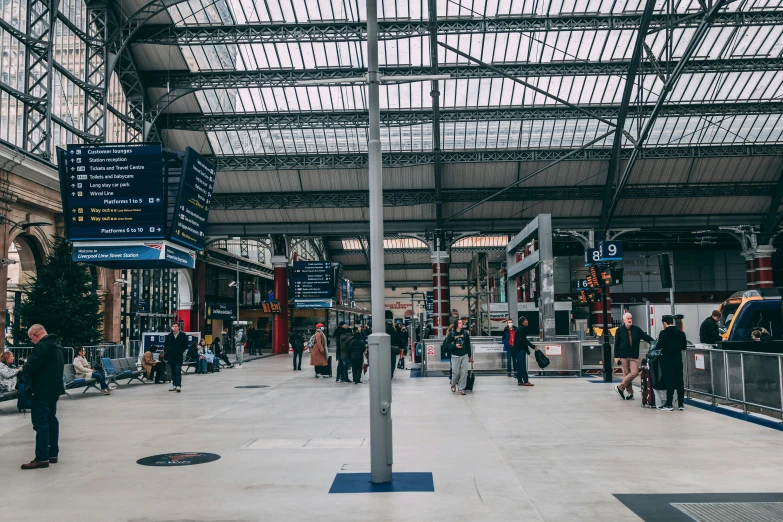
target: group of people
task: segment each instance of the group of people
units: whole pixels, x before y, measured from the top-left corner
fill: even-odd
[[[333,336],[334,355],[337,362],[336,377],[335,382],[361,384],[365,359],[368,355],[367,337],[371,332],[366,331],[362,326],[351,328],[342,320]],[[324,323],[317,323],[315,332],[308,343],[311,352],[310,365],[314,367],[316,378],[326,376],[330,373],[318,369],[329,367],[329,350]],[[301,354],[304,349],[303,340],[295,335],[290,339],[294,354],[294,371],[301,370]],[[348,374],[350,369],[352,379]]]

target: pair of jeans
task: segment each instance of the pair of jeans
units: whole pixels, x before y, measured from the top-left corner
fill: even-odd
[[[294,370],[301,370],[301,366],[303,354],[303,350],[294,350],[293,359],[293,366]]]
[[[357,383],[361,382],[363,359],[350,359],[352,371],[353,383]]]
[[[343,368],[343,359],[339,357],[337,357],[337,361],[336,376],[335,378],[336,382],[342,380]]]
[[[222,354],[216,358],[216,362],[218,358],[219,359],[223,361],[227,366],[230,366],[231,364],[227,356],[228,355]]]
[[[158,364],[154,364],[150,370],[149,379],[155,382],[161,382],[165,381],[165,368],[164,363],[159,362]]]
[[[182,363],[170,363],[171,374],[172,386],[181,387],[182,375]]]
[[[467,354],[460,356],[452,356],[451,361],[452,373],[451,384],[457,386],[458,390],[462,391],[466,387],[469,362],[469,357]]]
[[[343,363],[343,380],[346,382],[350,382],[351,378],[350,380],[348,373],[350,368],[351,372],[352,370],[352,364],[351,359],[352,358],[348,357],[342,359]]]
[[[513,351],[510,349],[506,351],[507,357],[507,366],[506,366],[508,375],[513,373],[511,372],[516,372],[516,361],[513,355]]]
[[[525,383],[529,382],[529,377],[527,369],[528,354],[522,349],[516,356],[516,374],[518,383]]]
[[[105,376],[100,372],[93,372],[91,376],[94,379],[99,383],[101,390],[103,390],[107,389],[107,385],[106,383]]]
[[[59,424],[56,414],[58,398],[51,400],[43,400],[33,399],[31,402],[31,417],[33,428],[36,433],[35,456],[35,460],[40,462],[47,461],[51,458],[58,457],[59,451]]]
[[[672,407],[674,390],[678,391],[677,392],[678,407],[682,407],[684,403],[684,394],[683,365],[681,360],[669,360],[663,359],[662,363],[664,378],[666,385],[667,398],[664,406],[668,407]]]
[[[623,391],[629,390],[629,395],[633,394],[632,381],[638,376],[640,371],[638,359],[621,358],[620,362],[624,377],[618,388]]]
[[[196,372],[197,373],[206,373],[207,371],[207,361],[204,359],[200,359],[197,361]]]

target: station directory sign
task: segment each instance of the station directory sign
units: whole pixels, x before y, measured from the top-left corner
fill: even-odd
[[[60,179],[67,239],[73,241],[110,240],[136,240],[165,239],[165,201],[162,174],[162,148],[160,144],[136,144],[90,145],[67,145],[66,150],[58,149]]]
[[[213,165],[188,146],[185,151],[179,188],[170,237],[171,241],[176,242],[196,250],[202,250],[206,237],[206,229],[210,203],[216,175],[216,171]]]
[[[332,299],[334,291],[334,272],[332,262],[328,261],[297,261],[293,263],[291,275],[291,281],[292,291],[294,299]]]

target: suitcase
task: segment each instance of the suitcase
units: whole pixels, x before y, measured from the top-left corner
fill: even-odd
[[[397,368],[403,370],[405,369],[404,355],[401,353],[397,363]]]
[[[473,391],[474,384],[475,380],[475,374],[473,369],[473,365],[471,362],[471,367],[468,371],[466,381],[465,391]]]
[[[214,363],[212,362],[213,363],[208,362],[207,365],[207,372],[210,373],[214,373],[215,368],[214,367]]]
[[[650,367],[646,365],[641,368],[640,376],[641,374],[641,403],[642,407],[655,408],[655,398],[650,377]]]
[[[328,355],[327,365],[323,366],[316,366],[315,369],[316,375],[320,375],[325,376],[332,377],[332,357]]]
[[[666,400],[666,396],[667,394],[666,390],[653,390],[655,401],[654,407],[661,408],[665,404]],[[677,402],[677,397],[678,395],[677,390],[674,390],[672,403],[674,406]]]

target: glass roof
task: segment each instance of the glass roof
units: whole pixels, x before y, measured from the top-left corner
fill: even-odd
[[[782,141],[779,108],[765,112],[765,107],[783,99],[783,66],[774,60],[783,58],[783,26],[767,22],[744,26],[719,22],[709,29],[690,62],[713,65],[683,73],[666,98],[667,113],[657,118],[646,146],[775,143]],[[625,73],[638,32],[631,28],[570,28],[560,25],[558,30],[438,34],[438,40],[493,65],[526,68],[536,73],[518,78],[584,109],[599,105],[619,108],[625,86]],[[284,42],[179,46],[191,72],[260,71],[342,69],[355,70],[358,76],[366,69],[366,46],[364,41],[313,41],[306,38]],[[479,118],[467,113],[441,123],[441,149],[449,151],[485,149],[570,148],[581,146],[612,129],[607,123],[585,116],[557,119]],[[365,3],[346,0],[321,0],[301,2],[290,0],[192,0],[168,8],[173,21],[180,26],[263,24],[351,23],[365,21]],[[200,110],[206,114],[235,114],[367,111],[364,85],[275,86],[239,83],[228,88],[196,91]],[[368,132],[362,123],[300,127],[256,126],[251,130],[207,130],[215,154],[365,153]],[[465,78],[457,69],[478,67],[466,59],[439,47],[437,64],[454,78],[440,81],[440,108],[452,111],[510,108],[562,107],[561,103],[507,78]],[[640,15],[644,0],[485,0],[438,0],[439,19],[450,22],[500,18]],[[634,105],[654,106],[664,89],[663,78],[682,56],[695,31],[694,24],[674,28],[667,44],[667,30],[652,31],[645,39],[646,54],[635,84],[626,129],[635,138],[646,122]],[[431,72],[429,35],[394,34],[386,31],[378,49],[381,68],[415,68],[421,75]],[[418,111],[432,109],[430,81],[381,85],[381,110]],[[432,122],[386,126],[382,128],[383,151],[426,151],[432,149]],[[426,0],[379,0],[379,16],[382,21],[423,21],[428,17]],[[731,2],[723,11],[745,13],[783,11],[783,1],[746,0]],[[691,110],[678,117],[676,107],[694,104],[725,104],[725,114],[702,115]],[[698,0],[673,1],[677,17],[697,13],[703,8]],[[613,135],[595,144],[595,148],[611,146]],[[659,1],[656,14],[665,14],[667,2]],[[747,67],[747,60],[761,60],[761,65]],[[730,106],[739,103],[752,105],[739,110]]]

